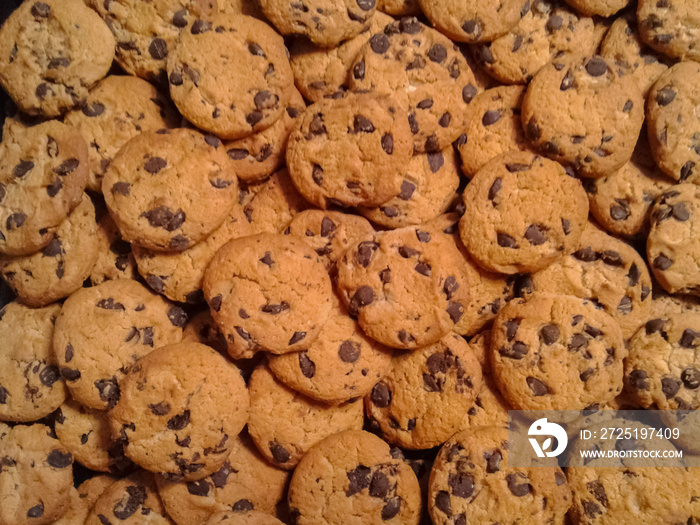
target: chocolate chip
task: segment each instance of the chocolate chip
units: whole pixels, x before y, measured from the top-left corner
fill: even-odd
[[[146,212],[142,212],[140,216],[146,218],[152,228],[162,228],[169,232],[171,232],[179,228],[186,221],[186,215],[183,210],[179,209],[174,212],[169,208],[164,206],[160,206]]]
[[[39,374],[39,378],[42,384],[48,387],[50,387],[60,379],[60,374],[57,366],[53,365],[47,365]]]
[[[692,390],[698,389],[700,386],[700,370],[693,368],[686,368],[681,374],[681,380],[685,388]]]
[[[656,101],[658,105],[662,106],[666,106],[672,102],[676,98],[676,93],[670,86],[666,86],[659,90],[656,96]]]
[[[44,257],[55,257],[64,253],[61,242],[58,238],[54,237],[49,243],[48,245],[44,247],[41,251]]]
[[[502,455],[500,451],[496,450],[491,453],[485,452],[484,457],[487,463],[486,470],[487,473],[494,473],[500,471],[500,464],[502,460]]]
[[[48,93],[51,90],[48,84],[44,83],[40,83],[37,87],[35,91],[35,95],[41,100],[43,101]]]
[[[527,385],[536,397],[547,395],[549,392],[549,388],[547,384],[540,380],[534,377],[530,376],[526,378]]]
[[[169,430],[178,431],[184,429],[190,422],[190,410],[184,410],[183,413],[176,415],[169,419],[167,423],[167,427]]]
[[[31,170],[36,166],[32,161],[28,161],[22,160],[16,165],[14,167],[12,172],[14,177],[19,178],[23,177]]]
[[[608,507],[608,500],[606,492],[603,485],[599,481],[596,480],[589,482],[586,486],[588,490],[595,498],[599,502],[604,506],[602,507]]]
[[[353,123],[353,133],[372,133],[376,130],[373,124],[367,117],[358,114],[354,116]]]
[[[80,371],[64,367],[60,369],[61,375],[65,380],[70,381],[76,381],[80,379],[81,375]]]
[[[43,516],[44,512],[44,504],[40,503],[36,505],[31,507],[27,512],[27,517],[30,518],[39,518]]]
[[[431,274],[431,266],[428,264],[420,261],[414,266],[414,270],[418,273],[425,276],[430,276]]]
[[[196,496],[204,497],[208,496],[211,488],[211,485],[204,479],[197,481],[190,481],[186,483],[187,489],[189,494]]]
[[[412,134],[416,134],[420,131],[419,127],[415,113],[410,113],[408,116],[409,126]]]
[[[89,117],[95,117],[101,115],[105,110],[105,105],[99,102],[93,102],[92,104],[88,103],[85,103],[82,108],[83,114]]]
[[[545,26],[548,32],[555,32],[561,28],[563,24],[563,18],[559,15],[551,15],[547,21]]]
[[[690,214],[686,207],[685,202],[679,202],[672,206],[672,217],[680,222],[686,222],[690,218]]]
[[[514,319],[510,319],[504,322],[503,326],[506,330],[506,336],[508,341],[512,341],[516,335],[521,321],[519,317]]]
[[[171,306],[168,310],[167,315],[172,325],[178,327],[184,327],[187,321],[187,315],[183,309],[177,306]]]
[[[596,371],[592,368],[588,368],[579,374],[580,380],[584,382],[588,381],[590,378],[595,372]]]
[[[149,46],[148,50],[152,58],[157,60],[161,60],[167,57],[168,53],[168,49],[167,44],[162,38],[154,38],[151,42]]]
[[[632,370],[628,376],[628,381],[631,387],[638,390],[649,390],[648,375],[646,371],[640,370]]]
[[[288,343],[289,346],[293,345],[301,341],[306,337],[307,333],[308,332],[300,331],[295,331],[290,339]]]
[[[165,401],[154,404],[150,404],[148,405],[152,413],[157,416],[162,416],[166,415],[170,412],[171,408],[170,404]]]
[[[37,19],[45,19],[49,17],[51,8],[48,4],[41,2],[37,2],[32,5],[30,12]]]
[[[436,495],[434,500],[436,509],[437,508],[448,516],[452,516],[451,501],[450,494],[446,491],[439,491]]]
[[[547,239],[546,231],[546,227],[542,225],[536,224],[531,224],[527,229],[524,236],[532,245],[536,246],[541,245],[545,243]]]
[[[559,338],[560,334],[560,330],[556,324],[548,324],[541,328],[539,335],[544,344],[549,346],[555,343]]]
[[[378,243],[371,241],[362,241],[358,246],[354,258],[356,262],[364,268],[367,268],[372,259],[375,252],[379,247]]]
[[[4,387],[0,386],[0,404],[7,404],[7,399],[9,395],[10,395],[8,390]]]
[[[453,323],[457,323],[461,318],[464,312],[464,308],[462,304],[458,302],[450,302],[446,310],[449,316]]]
[[[422,243],[426,243],[430,242],[431,238],[430,234],[428,232],[417,229],[416,230],[416,236],[418,241]],[[450,277],[446,278],[450,280]],[[454,279],[454,277],[451,278]]]
[[[126,502],[123,498],[114,506],[113,511],[114,516],[121,520],[126,520],[136,513],[137,510],[145,503],[147,495],[146,489],[144,487],[136,485],[132,485],[125,488],[128,495]]]
[[[438,43],[439,44],[433,44],[429,50],[427,54],[428,58],[432,61],[438,63],[442,63],[447,57],[447,52],[446,48],[442,45]]]
[[[532,486],[526,482],[518,484],[518,481],[522,479],[526,480],[527,478],[524,474],[520,473],[513,473],[506,475],[506,479],[507,485],[510,491],[514,496],[518,497],[522,497],[526,496],[532,492],[533,490]]]
[[[123,304],[114,300],[114,298],[108,298],[100,300],[96,303],[96,307],[104,309],[109,310],[125,311],[125,308]]]
[[[478,39],[481,34],[481,24],[476,20],[472,19],[464,22],[461,26],[464,32],[472,36],[473,38]]]
[[[591,247],[586,247],[573,252],[572,256],[577,259],[584,262],[592,262],[598,259],[598,253],[594,251]]]
[[[678,342],[681,347],[691,349],[697,348],[700,343],[700,332],[699,332],[689,328],[684,330],[681,337]]]
[[[313,378],[315,375],[315,371],[316,369],[315,364],[308,356],[308,354],[305,350],[299,353],[298,361],[300,369],[303,375],[308,378]]]
[[[376,471],[372,476],[369,487],[369,495],[376,498],[383,499],[387,496],[390,488],[390,482],[388,476],[380,471]]]
[[[372,36],[369,41],[370,46],[373,51],[378,54],[382,54],[386,52],[390,47],[390,43],[388,37],[382,33],[377,33]]]
[[[428,374],[423,374],[423,387],[425,391],[430,392],[442,392],[443,389],[442,386],[443,381],[439,381],[434,377]]]
[[[271,441],[268,445],[274,460],[278,463],[286,463],[291,459],[291,455],[286,448],[279,443],[275,441]]]
[[[696,163],[692,161],[687,161],[681,169],[680,176],[680,180],[683,181],[687,180],[693,173],[693,170],[696,165]],[[697,146],[694,150],[698,151]]]
[[[354,469],[346,473],[349,482],[349,486],[345,493],[346,497],[349,497],[359,493],[370,486],[370,479],[371,469],[363,465],[359,465]]]
[[[120,389],[115,377],[110,379],[101,379],[94,382],[94,385],[98,391],[100,399],[107,404],[109,409],[113,408],[116,404],[120,397]]]
[[[471,103],[471,102],[476,95],[477,94],[477,90],[475,86],[471,84],[467,84],[462,90],[462,95],[463,101],[467,104]]]
[[[653,261],[653,266],[659,270],[664,271],[668,269],[673,265],[673,261],[670,258],[663,254],[659,254]]]
[[[290,306],[286,301],[283,301],[279,304],[267,304],[261,307],[261,311],[268,314],[277,315],[284,311],[289,310]]]
[[[416,185],[406,180],[402,182],[399,198],[405,201],[410,200],[415,191]]]
[[[451,121],[451,115],[449,112],[445,112],[440,118],[438,121],[438,123],[441,127],[445,128],[449,126]]]
[[[49,454],[47,460],[49,465],[54,468],[61,469],[71,466],[73,462],[73,458],[71,453],[69,452],[64,453],[57,449],[53,449]]]
[[[380,279],[383,284],[387,284],[391,282],[391,271],[389,268],[385,268],[379,272]]]
[[[633,100],[627,100],[624,106],[623,107],[623,111],[624,113],[628,113],[632,110],[634,105],[632,101]]]
[[[494,181],[489,189],[488,194],[488,199],[493,202],[498,194],[502,188],[502,179],[498,176]]]
[[[529,351],[529,347],[524,342],[520,341],[515,341],[511,347],[503,347],[499,348],[499,354],[505,357],[512,359],[519,360],[523,358]]]
[[[499,246],[506,248],[518,249],[519,246],[513,237],[505,233],[499,232],[497,234],[497,242]]]
[[[187,26],[187,19],[186,17],[188,13],[186,9],[181,9],[174,14],[172,21],[173,25],[179,28],[183,28]]]
[[[539,126],[533,117],[528,123],[525,129],[525,132],[528,139],[529,140],[534,142],[539,140],[541,136],[541,130]]]
[[[665,320],[656,318],[658,319],[653,319],[646,322],[645,326],[646,334],[650,335],[656,332],[661,332],[665,325]]]
[[[607,64],[603,58],[595,56],[589,60],[585,67],[588,74],[593,77],[598,77],[604,75],[607,71],[608,67]]]
[[[237,501],[236,501],[232,507],[233,512],[248,512],[254,510],[254,504],[247,499],[242,499]]]
[[[662,391],[667,399],[671,399],[677,394],[680,389],[681,385],[681,381],[677,379],[673,378],[662,378],[661,381]]]
[[[356,0],[357,5],[361,9],[365,11],[368,11],[372,9],[375,5],[375,0]]]
[[[390,405],[392,400],[392,395],[391,391],[385,383],[379,381],[373,388],[371,392],[370,399],[374,405],[380,408],[384,408]]]
[[[263,119],[263,114],[261,111],[257,110],[250,113],[246,116],[246,122],[252,127],[253,127],[259,122]]]
[[[80,164],[78,158],[69,158],[64,161],[56,168],[52,171],[60,176],[65,176],[77,169]]]
[[[570,227],[570,222],[566,219],[561,218],[562,229],[565,235],[569,235],[571,230]]]
[[[474,491],[474,478],[470,473],[449,473],[448,480],[448,484],[451,494],[457,497],[464,498],[468,498],[472,496]]]
[[[632,301],[630,297],[624,296],[620,301],[617,307],[617,310],[624,315],[630,314],[632,310]]]
[[[231,474],[232,470],[231,465],[227,462],[215,473],[211,474],[210,478],[216,488],[222,488],[226,485],[228,476]]]
[[[201,34],[210,31],[212,28],[212,24],[209,22],[204,20],[198,19],[193,24],[191,28],[191,33],[194,35]]]
[[[499,121],[501,117],[501,110],[489,110],[484,113],[482,120],[482,124],[485,126],[489,126]]]
[[[353,74],[354,78],[360,80],[364,79],[365,75],[365,63],[364,58],[354,65],[353,69]]]
[[[394,497],[387,501],[387,502],[382,509],[381,514],[382,520],[386,521],[391,519],[395,517],[400,511],[402,501],[400,497]]]
[[[348,363],[352,363],[356,362],[359,358],[361,349],[360,344],[352,341],[347,340],[339,345],[338,355],[341,361]]]
[[[183,84],[183,78],[181,73],[173,71],[169,76],[169,80],[170,84],[177,86],[179,86]]]

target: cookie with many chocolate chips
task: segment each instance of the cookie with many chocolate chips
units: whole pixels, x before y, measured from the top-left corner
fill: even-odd
[[[574,56],[558,58],[541,69],[535,76],[529,86],[522,104],[521,115],[526,137],[534,148],[551,158],[571,167],[581,177],[599,178],[615,171],[630,159],[644,120],[644,100],[637,82],[632,75],[621,73],[601,56]]]
[[[3,342],[0,358],[0,421],[29,422],[38,420],[50,414],[65,400],[67,393],[64,381],[61,377],[52,352],[54,324],[60,310],[59,304],[37,309],[32,309],[17,302],[10,302],[0,312],[0,338]]]
[[[389,372],[373,388],[365,398],[366,415],[379,425],[382,437],[391,444],[410,449],[426,449],[441,445],[459,429],[465,414],[474,404],[481,387],[481,367],[475,355],[462,337],[455,334],[448,334],[438,342],[413,351],[400,353],[393,358]]]
[[[432,469],[429,483],[428,504],[431,518],[436,525],[460,524],[465,525],[480,525],[484,523],[512,523],[516,516],[527,517],[533,523],[562,523],[565,515],[571,504],[570,490],[565,476],[560,468],[518,468],[508,466],[509,445],[507,428],[487,426],[459,432],[447,441],[440,450]]]
[[[300,239],[277,234],[263,233],[232,240],[219,249],[206,270],[203,284],[204,294],[213,316],[229,342],[229,353],[234,348],[238,357],[250,356],[253,351],[265,350],[278,354],[302,350],[310,345],[318,335],[331,310],[331,284],[329,276],[315,251]]]
[[[651,227],[647,241],[647,255],[651,270],[658,282],[670,293],[682,293],[700,295],[700,276],[697,271],[697,262],[700,257],[700,238],[697,234],[698,224],[700,224],[700,188],[694,184],[679,184],[671,187],[657,199],[651,213]]]
[[[584,229],[581,239],[574,252],[531,276],[532,290],[576,296],[590,301],[609,315],[619,323],[624,339],[629,339],[648,318],[651,308],[651,296],[652,282],[644,259],[629,245],[604,233],[591,224]]]
[[[120,393],[119,383],[139,358],[158,347],[180,341],[186,318],[184,311],[152,293],[144,286],[134,280],[118,279],[80,290],[66,300],[57,321],[54,336],[54,350],[61,374],[66,381],[74,399],[87,407],[102,410],[113,407],[119,399]]]
[[[444,253],[451,240],[442,233],[415,226],[380,232],[355,243],[338,263],[338,290],[351,315],[356,316],[364,332],[374,339],[390,347],[408,349],[418,348],[436,342],[449,332],[461,318],[470,298],[469,284],[464,271],[454,258],[445,258]]]
[[[511,151],[493,159],[478,172],[464,191],[463,197],[466,210],[460,222],[460,236],[471,257],[483,268],[491,271],[510,274],[540,270],[575,249],[588,216],[588,199],[580,182],[569,176],[560,164],[530,152]]]
[[[418,0],[423,12],[438,29],[454,40],[471,43],[491,41],[512,29],[526,13],[528,4],[525,0],[469,0],[465,1],[451,0],[445,0],[437,2],[430,0]]]
[[[32,127],[24,128],[16,126],[4,133],[0,149],[0,252],[10,255],[26,255],[34,253],[47,245],[56,228],[80,202],[88,177],[88,162],[87,147],[80,133],[74,128],[54,120]]]
[[[274,514],[276,507],[283,498],[289,475],[288,471],[273,466],[261,455],[248,435],[244,432],[234,438],[230,455],[221,468],[209,476],[197,481],[174,481],[165,476],[157,476],[158,493],[169,515],[180,525],[200,525],[220,511],[244,512],[252,510]]]
[[[15,12],[11,14],[0,30],[0,83],[19,107],[28,114],[55,117],[83,102],[92,86],[106,75],[111,66],[115,51],[115,41],[106,24],[80,0],[43,0],[24,2]]]
[[[338,99],[323,99],[313,104],[299,117],[289,138],[286,157],[289,172],[298,190],[308,201],[324,209],[330,204],[338,204],[342,206],[379,206],[400,193],[403,169],[410,159],[412,148],[411,134],[406,116],[406,107],[392,96],[373,93],[348,94]]]
[[[120,149],[105,174],[102,185],[106,204],[124,239],[154,250],[165,251],[181,251],[203,240],[224,221],[238,197],[237,178],[219,138],[183,128],[143,133],[132,139]]]
[[[305,397],[277,380],[266,365],[260,365],[253,373],[249,381],[250,401],[250,418],[248,422],[248,431],[258,449],[266,459],[274,465],[291,471],[312,446],[327,437],[346,430],[360,430],[364,422],[362,400],[355,399],[338,405],[331,405]]]
[[[32,524],[42,525],[53,523],[67,511],[70,500],[70,491],[73,487],[72,455],[55,439],[50,428],[42,424],[27,426],[19,425],[12,428],[4,424],[0,423],[0,520],[1,525]]]
[[[316,445],[304,456],[294,472],[289,490],[289,501],[291,512],[298,525],[313,525],[321,520],[329,525],[360,525],[370,523],[385,523],[395,525],[417,525],[420,519],[421,501],[420,488],[415,473],[403,459],[398,449],[390,449],[389,445],[376,436],[365,431],[346,431],[331,436]]]
[[[476,82],[469,66],[457,47],[445,36],[414,18],[404,18],[386,25],[382,31],[374,34],[358,53],[351,70],[350,85],[352,89],[378,91],[393,95],[408,106],[408,120],[413,138],[413,148],[415,152],[435,153],[449,146],[459,135],[462,130],[469,104],[477,93]]]
[[[140,78],[113,75],[104,79],[92,89],[81,107],[70,112],[64,118],[65,123],[76,128],[82,135],[88,145],[89,171],[87,188],[100,192],[102,188],[102,179],[107,168],[120,148],[132,138],[142,132],[153,131],[174,126],[175,115],[170,102],[153,86]]]
[[[639,24],[640,36],[648,45],[661,52],[676,59],[697,61],[700,57],[700,22],[697,17],[696,5],[686,0],[640,0],[637,7],[637,16]]]
[[[480,44],[475,47],[475,58],[491,76],[506,84],[526,84],[545,65],[564,53],[590,54],[595,52],[597,44],[594,32],[594,23],[592,19],[578,14],[560,0],[536,0],[525,4],[526,12],[514,28],[492,41]]]
[[[264,22],[245,15],[229,15],[221,14],[208,20],[196,19],[182,31],[177,46],[168,57],[168,76],[171,97],[182,114],[195,125],[224,139],[240,139],[269,127],[282,115],[288,105],[293,92],[293,76],[282,37]]]
[[[91,272],[97,258],[99,248],[94,206],[87,195],[83,194],[81,202],[56,229],[49,243],[36,254],[14,257],[0,256],[0,272],[5,280],[23,303],[33,307],[40,307],[66,297],[80,288]]]
[[[623,361],[627,354],[620,328],[615,320],[592,303],[572,296],[537,293],[526,301],[521,299],[512,301],[502,309],[494,322],[490,355],[493,372],[499,388],[510,405],[519,410],[581,410],[595,403],[603,403],[615,397],[622,391]]]
[[[236,438],[248,420],[249,395],[238,368],[212,349],[202,344],[188,342],[160,347],[138,360],[121,382],[119,402],[108,414],[113,437],[123,439],[125,454],[134,462],[149,470],[189,481],[199,480],[211,475],[222,467],[231,451]]]
[[[650,90],[647,102],[647,130],[652,153],[661,170],[674,179],[683,182],[700,182],[700,121],[692,116],[700,104],[700,64],[693,62],[682,62],[672,67],[661,76]]]

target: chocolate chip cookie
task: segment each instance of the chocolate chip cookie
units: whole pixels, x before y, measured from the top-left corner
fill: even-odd
[[[136,262],[132,252],[132,246],[121,238],[120,232],[108,212],[104,214],[97,222],[98,253],[97,259],[91,271],[89,278],[92,285],[97,285],[107,280],[122,279],[131,279],[138,275]]]
[[[648,45],[661,52],[676,59],[697,61],[700,56],[700,23],[696,16],[695,7],[692,3],[685,0],[640,0],[637,9],[637,15],[641,37]]]

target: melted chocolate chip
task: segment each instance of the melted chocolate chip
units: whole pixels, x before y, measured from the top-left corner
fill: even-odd
[[[374,405],[380,408],[384,408],[390,405],[392,400],[392,395],[391,391],[385,383],[379,381],[373,388],[371,392],[370,399]]]
[[[313,378],[315,375],[316,367],[314,362],[308,357],[308,353],[305,351],[299,353],[298,362],[299,360],[299,366],[302,373],[306,378]]]
[[[169,419],[166,427],[170,430],[178,431],[183,429],[189,424],[190,420],[190,410],[186,410],[182,413],[176,415]]]
[[[544,343],[546,345],[551,345],[555,343],[559,338],[560,334],[560,330],[556,324],[549,324],[541,328],[540,333],[540,338]]]
[[[288,462],[291,458],[291,454],[279,443],[275,441],[271,441],[268,445],[271,454],[275,462],[280,463],[284,463]]]
[[[133,485],[126,487],[127,498],[125,502],[123,499],[114,506],[113,511],[114,516],[121,520],[125,520],[135,514],[140,507],[145,503],[147,495],[146,489],[143,486]]]
[[[55,449],[50,452],[48,456],[47,461],[50,466],[54,468],[61,469],[71,466],[73,462],[73,458],[70,452],[63,453],[61,450]]]
[[[547,395],[549,392],[549,388],[547,384],[540,380],[534,377],[530,376],[526,378],[526,382],[528,386],[532,392],[536,397]]]
[[[359,358],[361,349],[360,344],[349,340],[347,340],[339,345],[338,355],[341,361],[348,363],[352,363],[356,362]]]

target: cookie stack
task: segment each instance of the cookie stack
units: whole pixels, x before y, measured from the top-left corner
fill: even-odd
[[[0,145],[0,272],[11,296],[0,317],[0,524],[396,524],[479,525],[485,523],[700,523],[700,479],[691,468],[700,448],[691,438],[693,418],[676,419],[663,410],[700,410],[700,235],[700,25],[691,2],[676,0],[468,0],[302,0],[24,0],[0,28],[0,84],[9,97]],[[684,447],[685,462],[677,469],[596,466],[523,468],[509,467],[508,410],[582,410],[588,419],[571,421],[571,440],[601,409],[658,410],[664,424],[683,429],[680,439],[662,442],[666,451]],[[599,449],[630,446],[601,441]]]

